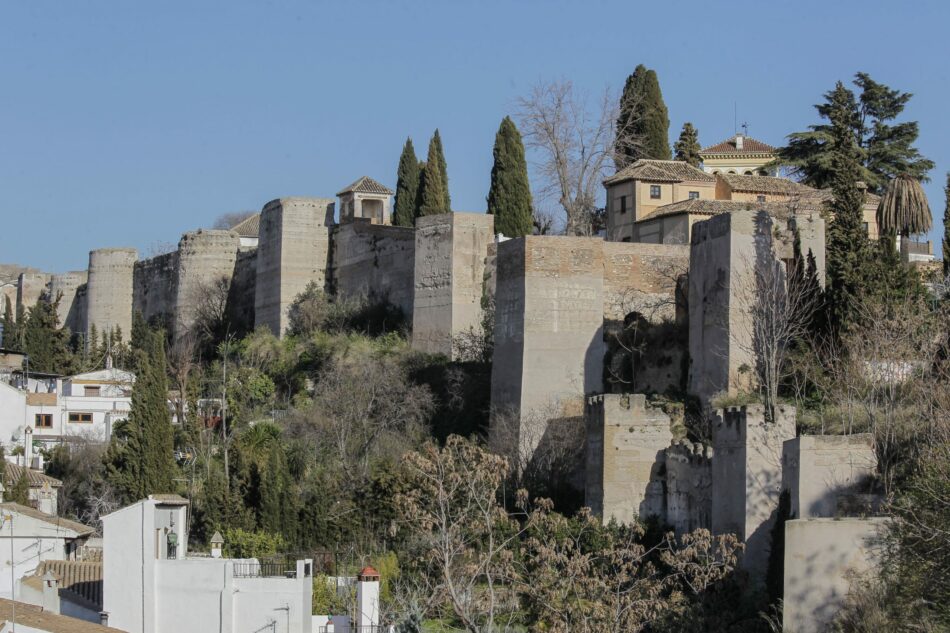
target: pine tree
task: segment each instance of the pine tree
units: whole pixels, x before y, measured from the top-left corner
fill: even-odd
[[[842,333],[855,322],[859,300],[866,295],[866,268],[869,257],[869,241],[863,227],[863,212],[864,194],[857,184],[860,179],[860,150],[857,145],[851,120],[853,113],[846,105],[848,90],[839,82],[832,96],[838,107],[829,110],[828,115],[832,122],[831,185],[833,196],[832,209],[834,216],[830,226],[827,253],[827,292],[829,325],[834,333]]]
[[[487,201],[487,213],[494,215],[495,231],[509,237],[519,237],[530,234],[533,226],[532,201],[528,178],[524,147],[520,133],[512,120],[506,116],[502,121],[496,136],[493,154],[494,160],[491,176],[491,183]]]
[[[424,170],[421,177],[422,199],[419,214],[423,216],[434,215],[451,212],[451,205],[448,190],[448,180],[446,163],[444,158],[442,145],[438,129],[436,130],[430,142]]]
[[[789,144],[778,151],[779,161],[794,168],[804,183],[819,188],[829,187],[834,177],[832,162],[834,147],[834,135],[831,114],[844,108],[848,111],[837,115],[852,132],[857,144],[859,165],[858,179],[867,183],[870,191],[881,194],[888,181],[901,174],[908,174],[918,181],[926,181],[926,175],[934,166],[934,162],[922,157],[914,145],[920,132],[916,121],[891,123],[901,114],[912,95],[895,90],[874,81],[865,73],[856,73],[854,84],[861,90],[859,98],[839,81],[835,89],[825,94],[825,103],[814,105],[820,117],[830,122],[809,126],[809,130],[789,135]]]
[[[399,162],[397,173],[396,193],[392,223],[397,226],[410,227],[414,225],[417,191],[419,187],[419,163],[415,154],[411,138],[407,138]]]
[[[943,271],[945,277],[950,275],[950,171],[947,174],[947,180],[944,192],[945,194],[945,209],[943,217],[944,231],[944,235],[942,243]]]
[[[671,156],[669,141],[669,122],[668,111],[663,99],[656,73],[641,64],[637,66],[633,73],[627,78],[621,99],[616,128],[615,151],[615,162],[618,170],[642,158],[664,160],[669,160]]]
[[[16,338],[16,324],[14,320],[11,300],[9,296],[5,296],[5,301],[2,328],[2,339],[0,339],[0,347],[4,347],[12,349]]]
[[[683,161],[695,167],[699,167],[701,160],[699,153],[701,149],[698,137],[698,130],[689,122],[685,122],[680,135],[674,146],[675,153],[674,160]]]
[[[133,319],[133,332],[132,345],[136,378],[132,393],[131,408],[128,419],[114,428],[113,437],[105,457],[108,477],[122,499],[127,503],[143,498],[149,494],[173,491],[176,468],[174,460],[174,435],[167,403],[167,379],[163,332],[150,330],[137,312]]]

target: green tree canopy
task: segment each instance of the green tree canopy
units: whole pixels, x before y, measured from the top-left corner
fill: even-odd
[[[528,177],[524,146],[521,135],[513,121],[507,115],[502,121],[496,135],[493,153],[494,160],[491,176],[491,183],[487,201],[487,213],[495,215],[495,232],[511,237],[519,237],[530,234],[533,226],[532,217],[532,200]]]
[[[407,138],[399,162],[397,173],[396,193],[392,223],[398,226],[411,227],[414,223],[417,197],[419,186],[419,163],[416,156],[411,138]]]
[[[633,73],[627,78],[621,98],[616,128],[615,151],[615,162],[618,170],[642,158],[650,159],[669,160],[671,156],[669,141],[669,122],[668,111],[663,99],[656,73],[641,64],[637,66]]]
[[[877,222],[882,233],[892,233],[906,236],[926,233],[932,228],[932,216],[927,198],[919,181],[906,174],[901,174],[889,182],[881,199],[877,211]]]
[[[698,130],[693,126],[691,122],[684,123],[679,137],[674,146],[675,154],[673,159],[686,162],[695,167],[699,167],[701,160],[699,154],[701,148],[698,136]]]
[[[944,233],[942,244],[943,270],[945,276],[950,275],[950,173],[948,171],[946,185],[944,190],[945,196],[945,208],[943,217]]]
[[[30,309],[22,330],[23,351],[29,356],[30,370],[65,375],[74,368],[74,355],[69,347],[70,335],[69,331],[58,327],[58,299],[52,302],[41,299]]]
[[[919,181],[926,181],[927,173],[935,166],[932,161],[921,156],[914,144],[919,134],[918,122],[914,121],[894,123],[912,96],[876,82],[866,73],[855,74],[854,84],[861,90],[859,98],[839,81],[835,89],[825,94],[825,102],[815,105],[820,117],[829,122],[809,126],[809,130],[789,135],[789,144],[778,152],[778,162],[791,167],[805,184],[819,188],[831,187],[834,176],[833,158],[835,141],[831,116],[834,111],[856,141],[858,165],[857,178],[867,183],[872,192],[881,193],[889,180],[906,173]]]
[[[6,295],[4,306],[2,339],[0,339],[0,346],[12,349],[18,349],[19,345],[19,337],[17,329],[17,325],[14,319],[14,313],[10,297]]]

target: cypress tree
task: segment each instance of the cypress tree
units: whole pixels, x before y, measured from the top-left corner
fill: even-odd
[[[855,322],[859,300],[866,295],[865,275],[869,252],[869,241],[863,227],[863,210],[864,196],[857,184],[861,175],[860,154],[851,124],[852,111],[842,105],[829,111],[832,127],[833,149],[831,153],[831,187],[833,195],[832,209],[834,216],[830,226],[827,253],[827,271],[828,285],[827,292],[829,325],[833,333],[841,333]],[[848,91],[840,81],[834,95],[837,103],[844,104]]]
[[[269,452],[264,472],[261,478],[260,491],[259,527],[267,532],[282,534],[287,542],[296,543],[298,533],[298,510],[295,492],[283,448],[274,442]]]
[[[57,302],[51,303],[45,300],[40,300],[29,310],[29,314],[22,326],[23,349],[29,356],[31,369],[40,372],[57,373],[63,375],[68,374],[72,367],[73,356],[69,348],[69,332],[58,327]]]
[[[132,345],[136,379],[132,392],[131,409],[127,420],[116,426],[105,459],[108,477],[124,501],[131,502],[152,494],[172,491],[176,468],[174,460],[174,434],[167,405],[167,379],[163,332],[149,329],[139,313],[134,316]]]
[[[950,171],[947,174],[947,180],[944,192],[945,194],[945,209],[943,217],[944,231],[944,235],[942,243],[943,271],[945,276],[950,276]]]
[[[633,73],[627,78],[621,99],[616,128],[615,151],[615,162],[618,170],[642,158],[664,160],[669,160],[671,156],[669,141],[669,122],[668,111],[663,99],[656,73],[641,64],[637,66]]]
[[[701,160],[699,154],[701,148],[698,137],[698,130],[689,122],[685,122],[680,135],[674,146],[675,153],[674,160],[683,161],[695,167],[699,167]]]
[[[520,237],[531,233],[533,224],[532,209],[532,199],[528,179],[526,159],[522,138],[513,121],[507,115],[502,121],[496,136],[493,152],[494,161],[491,176],[490,190],[487,199],[487,213],[495,215],[495,232],[511,237]]]
[[[426,161],[419,161],[417,171],[418,176],[414,207],[413,210],[413,217],[416,218],[423,214],[421,213],[425,182],[425,175]]]
[[[397,226],[411,227],[414,223],[417,193],[419,186],[419,163],[415,154],[411,138],[407,138],[399,162],[397,173],[396,195],[392,223]]]
[[[425,167],[421,177],[422,185],[422,199],[419,214],[425,216],[451,212],[451,205],[448,190],[448,184],[447,167],[443,153],[443,149],[438,129],[430,141]]]
[[[8,348],[13,348],[13,344],[16,338],[16,334],[15,330],[16,326],[13,316],[13,310],[11,301],[9,296],[5,296],[5,302],[3,320],[3,335],[0,341],[0,346]]]

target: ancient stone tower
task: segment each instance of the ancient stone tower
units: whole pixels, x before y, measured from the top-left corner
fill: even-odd
[[[87,334],[94,324],[100,333],[121,329],[123,339],[128,341],[131,333],[134,265],[137,259],[137,250],[130,248],[109,248],[90,251],[89,258],[87,293],[87,314],[85,326]]]

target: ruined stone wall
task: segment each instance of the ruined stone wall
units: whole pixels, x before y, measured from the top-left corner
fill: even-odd
[[[413,312],[415,245],[414,230],[410,228],[373,224],[367,219],[359,218],[336,227],[332,235],[332,291],[344,298],[364,298],[374,301],[387,301],[400,309],[407,318],[412,318]]]
[[[72,271],[65,273],[52,275],[49,284],[49,294],[52,301],[59,299],[58,310],[58,318],[60,326],[68,327],[72,332],[84,332],[85,292],[79,293],[81,287],[88,282],[88,271]]]
[[[669,416],[659,409],[648,405],[643,394],[606,394],[588,398],[585,410],[587,433],[587,448],[585,488],[585,503],[606,522],[612,519],[629,524],[640,518],[645,519],[653,515],[665,520],[663,476],[668,448],[672,439]]]
[[[175,332],[185,332],[193,323],[197,311],[202,301],[216,300],[215,295],[222,293],[226,297],[229,292],[240,243],[240,236],[235,232],[227,230],[202,230],[185,233],[179,242],[178,255],[177,285],[174,311],[176,319],[172,325]]]
[[[855,494],[869,494],[877,465],[871,434],[846,435],[802,436],[785,441],[783,448],[783,489],[789,492],[791,517],[800,519],[840,516],[839,501]]]
[[[133,309],[141,313],[147,322],[174,323],[177,292],[179,251],[174,251],[136,262],[134,269],[133,290]]]
[[[764,406],[759,405],[716,411],[712,429],[714,456],[712,463],[712,529],[715,534],[734,533],[747,544],[740,563],[756,581],[761,582],[766,572],[771,540],[771,532],[782,488],[782,465],[783,443],[795,437],[795,407],[778,406],[775,411],[775,421],[766,422]]]
[[[257,260],[257,277],[255,285],[255,324],[267,326],[277,335],[282,335],[288,327],[287,311],[294,299],[312,281],[323,287],[327,284],[330,255],[330,234],[333,223],[334,200],[318,198],[284,198],[268,202],[261,212]]]
[[[664,480],[665,520],[679,535],[700,528],[709,529],[711,525],[712,503],[712,462],[713,452],[711,448],[700,443],[691,443],[683,440],[665,449],[665,475]]]
[[[130,248],[111,248],[91,251],[89,257],[87,292],[87,312],[85,322],[87,333],[94,324],[100,333],[112,331],[117,328],[121,329],[123,339],[128,340],[131,333],[134,267],[137,259],[137,250]]]
[[[676,319],[676,308],[674,293],[677,280],[688,273],[690,257],[690,246],[640,243],[605,242],[603,246],[604,254],[604,315],[606,319],[623,321],[624,317],[632,312],[638,312],[652,322]]]
[[[450,357],[454,356],[453,339],[468,331],[481,332],[484,314],[483,305],[486,288],[486,260],[493,241],[494,220],[493,215],[457,212],[418,218],[416,223],[412,345],[414,349],[431,353],[440,353]]]
[[[52,276],[48,273],[36,272],[23,272],[18,277],[16,302],[13,308],[22,307],[26,312],[35,305],[40,298],[48,294],[48,285]]]
[[[255,287],[257,279],[257,248],[239,250],[236,259],[228,300],[228,312],[230,317],[239,329],[243,331],[252,331],[255,323]]]

